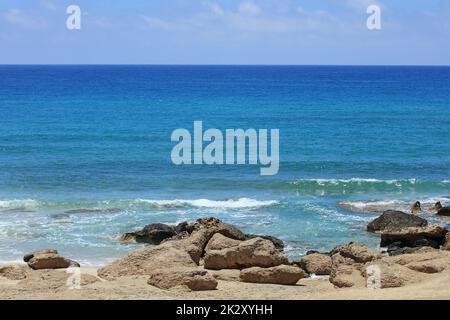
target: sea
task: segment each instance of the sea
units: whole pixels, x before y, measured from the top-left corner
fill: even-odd
[[[366,224],[387,208],[408,211],[416,200],[422,201],[422,216],[434,223],[449,226],[450,220],[437,217],[431,208],[436,201],[450,206],[450,67],[392,66],[234,66],[126,65],[1,65],[0,70],[0,263],[20,261],[25,253],[44,248],[56,248],[62,255],[81,262],[82,266],[101,266],[147,244],[124,244],[119,241],[121,234],[139,229],[150,223],[172,224],[213,216],[235,225],[247,233],[276,236],[286,243],[285,251],[291,259],[297,259],[309,250],[327,251],[340,244],[355,240],[377,248],[380,237],[366,232]],[[279,129],[280,165],[278,175],[260,176],[260,165],[174,165],[170,154],[175,144],[170,137],[174,130],[184,128],[192,132],[194,121],[202,121],[204,129]]]

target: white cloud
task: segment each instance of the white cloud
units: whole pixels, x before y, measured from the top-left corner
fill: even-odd
[[[8,23],[17,26],[25,28],[40,28],[46,25],[45,21],[43,19],[39,18],[35,18],[31,16],[29,16],[23,13],[18,9],[10,9],[2,14],[3,19]]]
[[[158,29],[168,31],[179,31],[185,29],[186,25],[181,22],[174,22],[167,20],[161,19],[157,17],[153,17],[141,15],[141,19],[145,22],[146,26],[152,29]]]
[[[239,4],[238,9],[238,13],[248,15],[257,15],[261,13],[261,8],[252,2],[243,2]]]

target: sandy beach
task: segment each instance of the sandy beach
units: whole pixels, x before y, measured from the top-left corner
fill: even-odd
[[[294,286],[287,286],[268,284],[254,284],[220,280],[216,290],[195,292],[178,288],[167,290],[162,290],[147,284],[147,277],[143,276],[126,277],[113,281],[107,281],[97,278],[94,283],[82,285],[81,289],[68,289],[65,283],[67,272],[54,270],[46,272],[49,276],[43,285],[43,280],[35,280],[26,284],[0,277],[0,299],[67,300],[74,300],[142,299],[161,300],[173,299],[188,300],[224,299],[229,300],[265,299],[271,300],[355,300],[390,299],[394,300],[403,299],[450,299],[450,268],[439,274],[421,276],[422,281],[399,288],[376,289],[358,288],[347,288],[339,289],[334,287],[328,280],[327,275],[316,279],[302,279]],[[82,268],[82,276],[87,275],[94,276],[97,269],[86,269]]]

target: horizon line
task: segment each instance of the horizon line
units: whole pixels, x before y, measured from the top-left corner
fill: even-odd
[[[160,64],[154,63],[88,63],[0,63],[0,66],[251,66],[268,67],[272,66],[283,67],[297,67],[301,66],[308,67],[308,66],[315,67],[354,67],[450,67],[450,64],[195,64],[173,63],[175,64],[163,63]]]

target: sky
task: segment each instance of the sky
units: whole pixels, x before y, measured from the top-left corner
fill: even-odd
[[[282,64],[319,65],[323,64],[340,65],[450,65],[450,0],[178,0],[0,0],[0,64]],[[78,5],[81,9],[81,30],[68,30],[66,26],[67,15],[66,10],[69,5]],[[366,11],[368,6],[374,4],[381,8],[381,30],[367,30],[366,21],[369,16]]]

